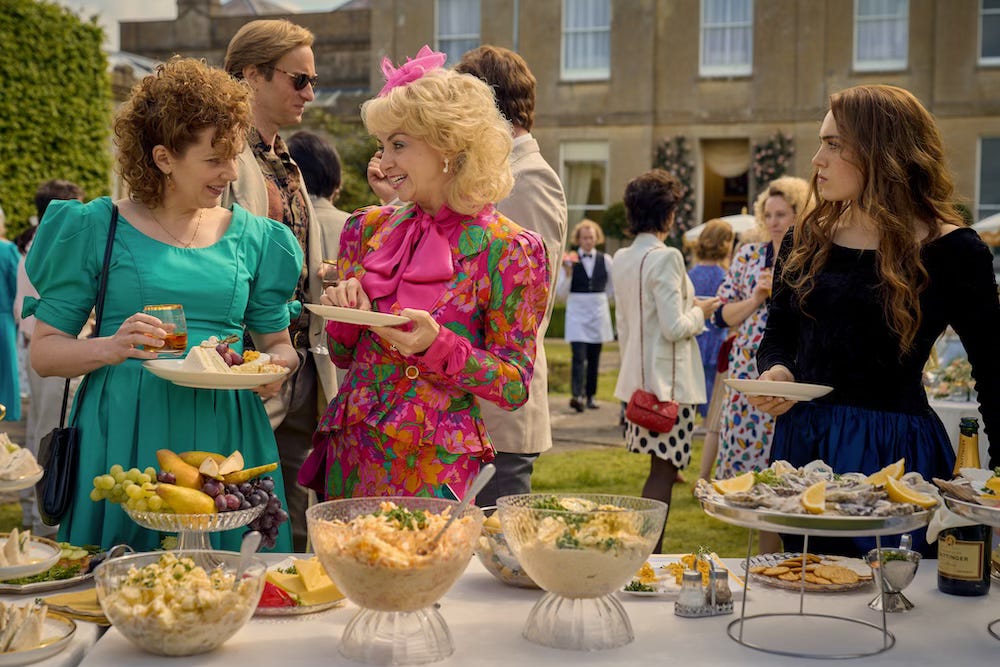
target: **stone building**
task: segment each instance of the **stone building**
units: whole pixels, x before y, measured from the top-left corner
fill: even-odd
[[[599,218],[607,206],[620,200],[626,181],[651,166],[656,147],[663,139],[682,137],[690,150],[695,206],[691,222],[738,211],[752,200],[758,185],[753,169],[766,167],[755,155],[778,133],[789,137],[796,153],[786,159],[791,174],[807,177],[830,93],[860,83],[890,83],[910,89],[936,115],[945,138],[960,197],[976,220],[1000,210],[1000,8],[982,0],[351,0],[331,11],[285,15],[316,33],[317,67],[321,82],[317,101],[339,115],[356,115],[359,102],[382,86],[379,63],[384,55],[397,62],[427,43],[456,56],[471,46],[490,43],[518,50],[539,79],[535,133],[545,156],[560,172],[569,195],[571,224],[585,214]],[[130,22],[121,24],[121,49],[159,59],[177,52],[220,63],[229,39],[249,17],[233,14],[238,0],[222,5],[219,0],[178,0],[178,18],[173,21]]]

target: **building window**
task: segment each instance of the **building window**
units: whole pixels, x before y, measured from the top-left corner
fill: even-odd
[[[906,68],[908,63],[909,15],[909,0],[855,0],[854,68],[858,71],[877,71],[902,70]]]
[[[611,13],[610,0],[563,0],[563,20],[561,78],[565,80],[587,80],[608,79],[610,75],[610,43]]]
[[[978,205],[976,213],[976,221],[981,220],[991,215],[1000,213],[1000,137],[980,138],[979,162]]]
[[[753,0],[701,0],[701,41],[699,74],[704,77],[727,76],[744,76],[752,74],[753,30]]]
[[[459,61],[464,53],[480,45],[480,0],[436,0],[437,49],[448,56],[447,65],[453,65]]]
[[[979,65],[1000,65],[1000,0],[981,0],[980,41],[980,48]]]
[[[601,213],[607,209],[608,195],[608,184],[607,180],[609,148],[608,142],[566,142],[561,145],[561,176],[565,189],[570,227],[585,217],[600,217]]]

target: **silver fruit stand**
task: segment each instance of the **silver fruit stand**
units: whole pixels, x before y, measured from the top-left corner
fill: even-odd
[[[768,653],[804,658],[847,659],[876,655],[890,649],[895,643],[895,636],[888,631],[885,604],[881,612],[882,626],[860,619],[805,611],[805,572],[803,568],[798,610],[793,612],[746,614],[747,588],[750,576],[744,577],[744,592],[739,617],[727,626],[727,634],[739,644]],[[874,536],[880,559],[882,551],[881,537],[909,532],[924,527],[929,523],[932,513],[926,510],[905,515],[882,517],[863,517],[781,513],[773,511],[735,507],[703,498],[700,503],[707,514],[724,522],[749,529],[747,554],[745,565],[748,576],[753,544],[754,530],[785,533],[804,536],[803,553],[809,554],[809,536],[838,537]],[[807,642],[824,637],[850,637],[848,641],[832,641],[833,649],[822,652],[807,643],[800,648],[784,648],[777,646],[777,636],[806,637]],[[862,641],[857,626],[877,631],[882,636],[869,647],[852,650]],[[749,636],[760,631],[760,638],[754,640]]]
[[[995,528],[1000,528],[1000,508],[962,500],[953,497],[946,494],[941,494],[947,508],[956,514],[977,523],[991,526]],[[988,632],[996,639],[1000,639],[1000,632],[997,628],[1000,624],[1000,617],[987,625]]]

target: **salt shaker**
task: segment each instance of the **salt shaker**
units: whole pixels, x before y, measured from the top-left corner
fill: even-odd
[[[677,602],[679,605],[687,607],[700,607],[704,605],[704,593],[702,585],[702,576],[700,572],[696,571],[685,571],[682,576],[682,581],[681,590]]]

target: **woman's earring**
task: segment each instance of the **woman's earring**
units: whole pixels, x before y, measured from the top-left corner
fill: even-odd
[[[449,171],[449,159],[445,157],[444,164],[443,173],[448,173]]]
[[[175,184],[173,180],[172,175],[171,173],[166,173],[165,176],[167,187],[172,190],[175,188]]]

